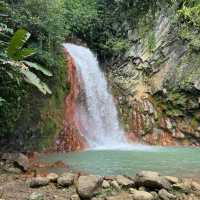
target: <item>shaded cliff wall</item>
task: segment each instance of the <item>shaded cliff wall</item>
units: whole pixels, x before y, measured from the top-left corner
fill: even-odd
[[[122,61],[108,67],[107,73],[115,98],[118,103],[119,113],[123,124],[129,137],[136,135],[141,142],[157,145],[200,145],[200,53],[198,43],[194,41],[195,34],[199,35],[193,31],[193,40],[184,38],[184,29],[180,27],[176,15],[177,9],[174,5],[174,8],[170,7],[162,8],[156,12],[154,17],[148,17],[148,14],[139,20],[135,28],[130,27],[127,36],[131,46],[121,60]]]

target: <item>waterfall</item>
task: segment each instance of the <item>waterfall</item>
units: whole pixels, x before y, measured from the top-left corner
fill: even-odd
[[[82,128],[82,133],[91,148],[119,148],[128,144],[125,138],[123,129],[120,126],[116,107],[114,103],[112,95],[109,92],[107,82],[103,72],[100,69],[99,64],[95,55],[87,48],[79,46],[73,44],[66,43],[64,46],[66,50],[70,55],[75,63],[76,66],[81,89],[81,94],[80,98],[76,101],[76,119]]]

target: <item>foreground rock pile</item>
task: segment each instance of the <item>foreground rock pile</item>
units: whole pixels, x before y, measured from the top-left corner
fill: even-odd
[[[68,199],[75,200],[85,199],[98,200],[200,200],[200,184],[190,179],[179,179],[175,177],[166,176],[162,176],[158,173],[149,171],[142,171],[134,177],[120,176],[122,175],[116,176],[105,177],[94,175],[81,175],[69,172],[65,173],[60,176],[52,173],[47,175],[46,177],[37,177],[26,180],[30,188],[34,188],[36,190],[29,196],[29,200],[39,200],[52,199],[50,198],[46,198],[44,193],[43,195],[39,190],[39,188],[44,187],[51,185],[59,190],[63,190],[64,189],[68,190],[73,191],[70,195]]]

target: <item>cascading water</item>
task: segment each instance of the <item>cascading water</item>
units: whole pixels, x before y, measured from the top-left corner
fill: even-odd
[[[103,73],[100,69],[97,59],[93,53],[87,48],[68,43],[63,45],[74,61],[76,66],[81,87],[82,91],[83,89],[82,96],[76,103],[76,119],[82,128],[83,135],[91,148],[118,148],[129,145],[128,144],[125,138],[123,129],[120,127],[118,119],[117,110],[112,97],[108,90],[107,82]]]

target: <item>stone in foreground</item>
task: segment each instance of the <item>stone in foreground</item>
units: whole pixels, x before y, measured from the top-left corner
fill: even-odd
[[[133,189],[131,191],[132,196],[134,200],[153,200],[154,198],[152,194],[145,191],[141,191]]]
[[[10,163],[13,163],[14,166],[20,169],[25,172],[26,171],[28,171],[30,167],[29,159],[24,154],[20,153],[4,153],[1,158],[1,160],[4,160]]]
[[[120,191],[121,189],[117,181],[114,180],[110,183],[111,185],[115,190]]]
[[[110,183],[108,181],[104,180],[102,184],[102,187],[105,189],[110,187]]]
[[[51,173],[47,175],[47,179],[48,178],[50,182],[57,182],[58,176],[58,175],[54,173]]]
[[[124,176],[119,175],[117,176],[116,177],[116,181],[123,187],[130,187],[134,185],[134,181],[133,181],[128,178]]]
[[[30,195],[29,200],[44,200],[44,196],[43,193],[38,192],[34,192]]]
[[[175,200],[176,198],[176,196],[170,193],[166,190],[165,189],[161,189],[158,194],[159,194],[159,197],[163,200]]]
[[[130,194],[126,193],[122,192],[124,193],[121,193],[115,196],[105,198],[107,199],[105,200],[133,200],[132,196]]]
[[[180,181],[179,180],[177,177],[169,176],[164,176],[164,178],[172,184],[176,184]]]
[[[161,189],[163,188],[168,189],[172,186],[171,185],[168,180],[167,181],[164,177],[160,176],[160,174],[156,172],[148,171],[143,171],[139,173],[136,176],[135,180],[135,184],[138,186],[144,186],[150,188],[156,188]]]
[[[37,178],[32,178],[29,183],[29,185],[31,188],[35,188],[45,186],[49,184],[49,179],[45,177],[35,177]]]
[[[65,173],[61,175],[57,180],[58,186],[66,187],[71,186],[74,182],[75,177],[76,175],[72,173]]]
[[[80,200],[80,198],[78,194],[75,194],[71,196],[71,200]]]
[[[77,191],[80,197],[84,199],[87,199],[92,197],[93,195],[94,197],[94,193],[102,183],[103,182],[103,178],[99,176],[91,175],[87,175],[89,176],[80,176],[78,180],[76,185],[77,189]]]

